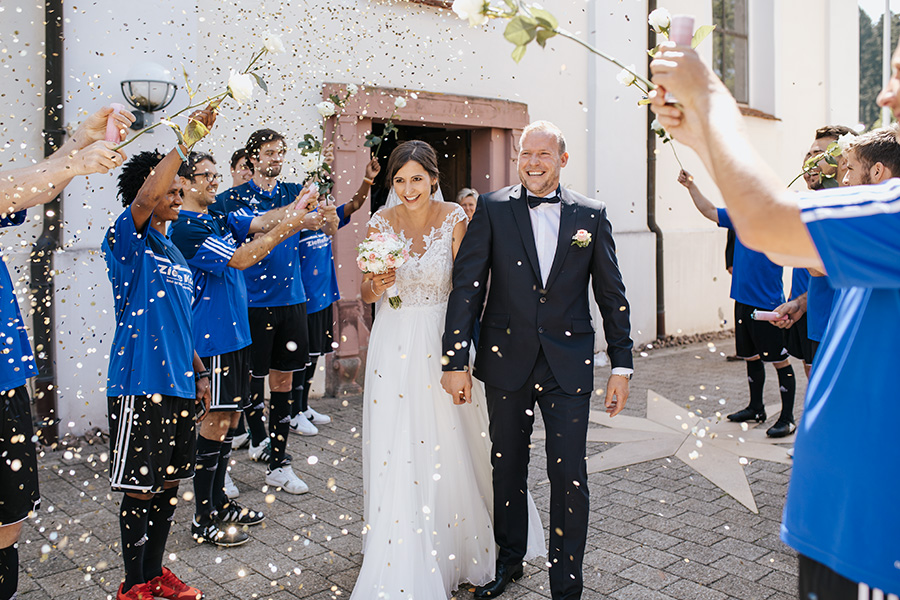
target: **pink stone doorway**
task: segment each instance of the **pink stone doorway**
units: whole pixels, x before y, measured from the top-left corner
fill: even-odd
[[[404,96],[408,102],[394,122],[408,133],[417,127],[446,129],[450,132],[464,130],[470,142],[468,170],[471,180],[468,185],[484,192],[507,186],[517,181],[515,165],[517,140],[529,118],[526,104],[511,101],[385,88],[366,88],[348,102],[337,123],[329,122],[329,128],[336,126],[334,171],[335,181],[334,194],[340,203],[348,201],[359,185],[372,152],[363,145],[374,124],[387,122],[394,110],[394,98]],[[359,287],[362,275],[355,266],[356,245],[363,239],[370,212],[370,200],[352,216],[350,224],[339,231],[334,241],[334,252],[341,298],[335,305],[334,335],[337,346],[326,362],[326,395],[340,397],[359,394],[362,390],[365,358],[371,322],[371,310],[360,300]],[[344,85],[327,83],[322,90],[324,99],[333,94],[343,95]]]

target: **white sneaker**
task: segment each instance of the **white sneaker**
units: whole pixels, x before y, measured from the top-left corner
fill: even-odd
[[[250,435],[249,432],[244,432],[246,433],[236,435],[233,437],[232,444],[232,449],[235,450],[240,449],[249,444]]]
[[[310,436],[318,434],[318,430],[314,424],[306,417],[304,413],[299,413],[296,417],[292,418],[290,424],[290,430],[301,435]]]
[[[322,414],[318,412],[311,408],[309,408],[303,413],[310,422],[316,425],[322,425],[331,423],[332,420],[330,416]]]
[[[225,495],[230,499],[234,499],[238,498],[240,494],[239,490],[233,481],[229,473],[226,470],[224,484]]]
[[[269,440],[267,437],[260,445],[254,446],[251,441],[248,448],[249,457],[252,461],[259,462],[268,462],[271,454]]]
[[[287,465],[268,472],[265,481],[267,485],[279,488],[286,492],[293,494],[302,494],[308,492],[309,488],[293,471],[291,466]]]

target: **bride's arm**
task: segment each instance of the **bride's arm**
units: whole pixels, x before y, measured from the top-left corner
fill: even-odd
[[[452,251],[454,260],[455,260],[460,246],[467,230],[467,221],[463,220],[454,225],[452,237]]]

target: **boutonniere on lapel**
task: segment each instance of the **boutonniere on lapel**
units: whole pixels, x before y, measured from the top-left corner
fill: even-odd
[[[584,229],[579,229],[572,238],[572,244],[577,246],[583,248],[587,247],[592,241],[592,237],[591,233]]]

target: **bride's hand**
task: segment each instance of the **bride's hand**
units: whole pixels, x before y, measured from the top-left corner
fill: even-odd
[[[379,297],[396,282],[396,270],[392,269],[382,274],[374,274],[373,277],[371,286],[374,294]]]

